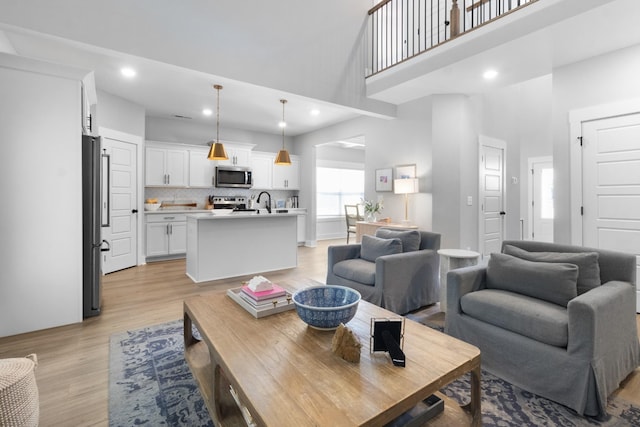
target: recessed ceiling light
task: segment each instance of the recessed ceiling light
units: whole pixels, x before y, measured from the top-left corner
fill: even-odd
[[[310,113],[312,116],[316,116],[320,114],[320,111],[317,109],[312,109],[310,112]]]
[[[279,127],[281,128],[285,128],[286,126],[286,122],[282,121],[281,120],[278,124]]]
[[[208,108],[206,108],[202,110],[202,114],[206,116],[208,116],[212,115],[212,110]]]
[[[493,79],[497,77],[498,73],[496,70],[491,69],[486,71],[483,74],[483,78],[489,80]]]
[[[121,69],[121,73],[124,77],[131,78],[135,77],[136,75],[136,71],[133,69],[129,67],[125,67]]]

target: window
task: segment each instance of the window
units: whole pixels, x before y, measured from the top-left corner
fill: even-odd
[[[317,167],[317,216],[340,216],[344,215],[344,204],[358,204],[364,196],[364,170],[323,167]]]

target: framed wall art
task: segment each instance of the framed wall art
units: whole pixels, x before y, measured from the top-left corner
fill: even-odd
[[[376,169],[375,182],[375,190],[378,192],[388,192],[392,191],[393,179],[392,172],[393,174],[392,168],[385,168],[383,169]]]
[[[409,165],[402,165],[396,166],[395,171],[395,179],[405,179],[416,178],[416,166],[415,164],[411,164]]]

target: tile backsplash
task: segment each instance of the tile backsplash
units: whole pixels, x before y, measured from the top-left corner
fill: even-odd
[[[199,208],[204,208],[209,195],[225,197],[223,196],[243,196],[248,198],[254,195],[257,197],[261,190],[240,189],[226,188],[175,188],[153,187],[145,187],[145,198],[156,198],[160,201],[189,200],[197,203]],[[298,191],[276,190],[268,190],[271,196],[273,207],[275,207],[278,200],[286,200],[290,197],[298,194]]]

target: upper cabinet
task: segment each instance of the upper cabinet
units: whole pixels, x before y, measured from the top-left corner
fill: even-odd
[[[217,165],[236,166],[243,166],[247,167],[251,166],[251,158],[253,145],[249,146],[244,146],[224,143],[225,149],[229,160],[223,160],[217,161]]]
[[[209,148],[204,146],[174,144],[151,141],[147,141],[145,153],[145,185],[159,187],[184,187],[209,188],[214,186],[215,167],[219,165],[246,166],[252,169],[253,188],[257,190],[298,190],[300,186],[300,160],[298,156],[290,155],[292,164],[287,166],[273,164],[276,153],[260,152],[252,152],[253,145],[245,145],[224,143],[229,160],[223,161],[210,161],[207,157]]]
[[[272,188],[275,190],[298,190],[300,187],[300,160],[298,156],[290,155],[291,161],[291,165],[280,165],[272,164],[272,176],[273,184]]]
[[[216,162],[207,159],[209,149],[189,149],[189,187],[212,187],[214,183],[215,170]]]
[[[263,152],[253,152],[251,158],[251,163],[253,187],[251,188],[258,190],[269,190],[273,188],[272,181],[273,166],[275,157],[273,153]]]
[[[183,187],[188,186],[188,151],[186,150],[161,147],[155,147],[147,146],[145,154],[145,185],[150,186]]]

